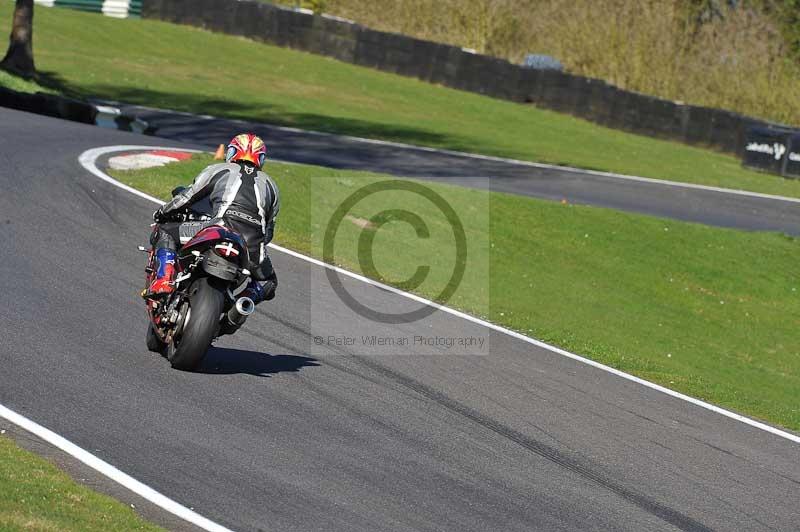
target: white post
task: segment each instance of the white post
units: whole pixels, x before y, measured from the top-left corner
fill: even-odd
[[[104,15],[118,18],[127,18],[129,13],[130,0],[104,0],[102,6],[102,12]]]

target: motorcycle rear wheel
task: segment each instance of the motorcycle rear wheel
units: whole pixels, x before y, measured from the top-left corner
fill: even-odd
[[[179,338],[173,339],[167,350],[167,357],[173,368],[188,371],[196,370],[201,364],[212,341],[216,336],[218,331],[220,318],[224,304],[224,297],[222,292],[211,285],[207,278],[201,278],[193,283],[189,291],[189,310]]]

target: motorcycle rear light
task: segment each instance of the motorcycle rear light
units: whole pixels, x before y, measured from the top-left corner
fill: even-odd
[[[234,243],[230,242],[225,242],[216,244],[214,248],[216,253],[221,256],[228,258],[232,257],[236,257],[240,254],[239,250]]]

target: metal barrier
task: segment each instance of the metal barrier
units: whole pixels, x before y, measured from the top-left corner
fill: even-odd
[[[791,133],[789,130],[760,127],[751,127],[747,132],[743,156],[743,165],[750,168],[782,175],[784,174],[787,157],[787,150]]]
[[[800,178],[800,133],[795,133],[789,137],[788,149],[785,156],[786,160],[784,166],[783,174],[785,177]]]

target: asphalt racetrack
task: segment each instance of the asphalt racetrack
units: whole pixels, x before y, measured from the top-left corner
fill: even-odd
[[[748,194],[735,194],[731,192],[659,183],[652,180],[623,179],[612,175],[553,166],[530,164],[491,158],[480,158],[417,147],[324,134],[251,122],[199,116],[164,110],[122,105],[121,109],[125,115],[142,119],[154,129],[154,135],[162,138],[197,144],[208,149],[216,149],[219,143],[243,131],[252,131],[264,137],[269,149],[269,156],[282,160],[339,168],[366,170],[478,188],[489,188],[494,191],[531,196],[549,200],[591,205],[716,226],[750,230],[777,231],[800,236],[800,199],[788,201]]]
[[[327,283],[321,267],[281,252],[271,252],[281,281],[277,299],[262,305],[238,334],[220,341],[200,373],[175,372],[162,357],[148,352],[143,344],[146,321],[140,298],[145,257],[135,248],[146,241],[153,204],[91,176],[76,158],[88,148],[119,144],[165,144],[162,140],[0,109],[2,188],[0,203],[3,252],[0,264],[0,403],[44,425],[150,486],[226,527],[239,530],[477,530],[796,530],[800,492],[800,449],[796,443],[439,310],[415,323],[393,325],[366,321],[353,313]],[[450,354],[446,347],[410,346],[387,351],[363,345],[316,344],[315,335],[348,336],[483,338],[487,343],[480,354]],[[379,308],[418,307],[417,303],[354,279],[342,278],[343,285],[356,299]]]

